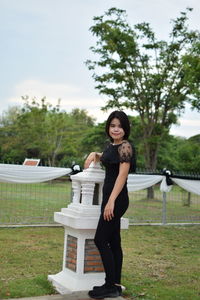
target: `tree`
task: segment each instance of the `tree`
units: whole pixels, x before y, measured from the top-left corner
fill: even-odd
[[[104,149],[105,145],[105,144],[109,142],[109,141],[108,137],[106,140],[105,126],[105,122],[101,123],[100,123],[95,126],[90,127],[90,128],[83,137],[81,141],[83,152],[86,155],[91,152],[91,148],[92,150],[93,151],[100,152]]]
[[[127,108],[137,112],[140,118],[141,122],[142,135],[146,168],[151,169],[155,169],[157,165],[157,159],[160,142],[165,139],[169,132],[171,125],[176,123],[178,117],[184,109],[186,101],[193,101],[194,108],[199,102],[200,97],[199,90],[199,32],[195,31],[189,31],[186,23],[188,18],[187,14],[190,9],[185,12],[181,12],[180,17],[172,21],[173,26],[169,37],[169,41],[157,40],[153,31],[148,23],[136,24],[133,29],[127,22],[125,11],[115,8],[111,8],[102,16],[94,17],[94,25],[90,29],[92,33],[97,39],[96,46],[91,47],[92,52],[100,58],[97,60],[88,60],[86,63],[89,69],[93,71],[93,77],[96,83],[96,87],[100,93],[106,95],[108,99],[106,104],[102,109],[116,108],[120,109]]]
[[[161,144],[160,147],[158,155],[158,161],[157,168],[158,170],[162,170],[164,168],[173,171],[171,172],[183,170],[183,164],[180,157],[179,152],[179,151],[187,142],[186,138],[181,137],[177,137],[170,135],[168,135]]]
[[[46,97],[39,100],[35,98],[30,99],[28,96],[23,97],[24,103],[23,107],[18,110],[14,108],[6,111],[0,120],[1,159],[11,162],[23,162],[25,157],[33,158],[31,157],[41,158],[42,164],[53,166],[58,165],[59,161],[63,165],[71,166],[72,162],[78,158],[79,164],[83,159],[84,154],[81,151],[81,141],[83,136],[94,122],[93,118],[87,115],[86,111],[78,109],[75,109],[70,113],[60,110],[60,105],[59,103],[54,107],[46,101]]]
[[[9,107],[7,111],[4,111],[0,117],[0,153],[1,161],[5,161],[4,160],[8,162],[21,161],[22,157],[24,158],[25,154],[25,150],[19,147],[16,147],[18,137],[16,133],[17,127],[16,122],[17,124],[17,120],[22,113],[22,111],[20,107],[16,106],[11,106],[13,107]]]
[[[65,130],[69,122],[69,118],[67,114],[60,112],[60,107],[59,103],[54,107],[46,101],[46,98],[43,98],[39,101],[35,98],[30,99],[28,96],[23,97],[24,103],[22,110],[22,114],[18,117],[16,125],[17,125],[18,147],[23,148],[26,152],[27,157],[39,157],[43,163],[48,163],[48,165],[53,166],[55,165],[56,157],[60,152],[62,147],[63,139],[66,137]]]
[[[194,173],[199,174],[200,166],[200,135],[195,135],[197,136],[194,136],[185,141],[186,142],[182,145],[183,146],[178,148],[178,153],[179,169],[181,168],[181,170],[187,173]]]
[[[75,162],[79,164],[83,164],[84,158],[86,153],[83,146],[82,141],[84,138],[88,133],[94,126],[95,119],[88,115],[87,111],[83,109],[74,108],[69,115],[69,116],[71,120],[71,125],[68,127],[66,132],[69,139],[68,143],[66,145],[64,153],[66,154],[62,157],[61,162],[64,166],[66,164],[69,166],[70,163]],[[91,147],[90,150],[91,152]]]
[[[192,109],[198,109],[196,110],[200,112],[200,54],[200,42],[199,40],[193,44],[192,53],[192,55],[184,55],[183,60],[183,67],[185,75],[184,81],[185,79],[185,81],[193,92],[193,93],[190,98],[190,101],[192,105]]]

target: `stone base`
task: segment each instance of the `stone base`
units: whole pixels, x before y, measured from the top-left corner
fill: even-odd
[[[63,294],[69,294],[76,291],[83,291],[90,290],[96,285],[102,285],[105,281],[105,274],[103,273],[92,273],[76,276],[78,275],[69,270],[64,270],[54,275],[48,275],[48,280],[53,283],[52,284],[58,293]]]
[[[95,208],[85,207],[81,207],[81,211],[79,211],[79,205],[71,205],[71,207],[69,208],[62,208],[61,212],[55,212],[54,215],[54,220],[58,223],[63,224],[61,225],[77,229],[92,229],[96,231],[100,214],[100,206]],[[128,218],[121,218],[121,229],[128,229],[129,225],[129,221]]]
[[[99,217],[98,215],[94,216],[88,216],[88,210],[84,206],[82,209],[82,216],[80,216],[79,211],[75,211],[75,207],[71,206],[70,209],[62,209],[62,212],[55,212],[54,217],[55,221],[63,225],[65,230],[63,261],[63,267],[61,272],[53,275],[48,275],[48,280],[51,281],[56,290],[61,294],[67,294],[78,291],[86,291],[91,289],[95,286],[102,285],[105,281],[105,274],[102,268],[102,263],[99,259],[99,254],[94,246],[93,241],[97,226]],[[128,229],[128,219],[122,217],[121,222],[121,229]],[[98,211],[98,207],[94,209]]]

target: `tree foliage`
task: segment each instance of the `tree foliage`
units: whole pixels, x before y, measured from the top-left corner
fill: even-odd
[[[83,110],[77,108],[68,113],[61,111],[59,105],[53,107],[44,99],[38,100],[25,97],[23,108],[13,106],[3,113],[0,119],[0,155],[1,161],[13,163],[22,163],[26,157],[33,158],[40,158],[43,165],[64,166],[70,167],[74,162],[78,163],[82,165],[85,157],[92,150],[100,152],[104,149],[105,145],[110,142],[105,132],[105,122],[97,124],[95,124],[93,119]],[[196,135],[188,139],[172,136],[166,133],[166,137],[161,141],[158,153],[158,158],[157,169],[161,170],[165,167],[173,171],[190,173],[194,172],[198,174],[200,165],[200,136]],[[142,124],[139,116],[128,116],[131,124],[131,130],[130,141],[135,144],[137,156],[137,164],[138,170],[145,170],[144,151],[142,132]]]
[[[43,98],[39,101],[35,98],[31,99],[27,96],[23,97],[24,104],[22,108],[16,108],[14,107],[5,112],[1,119],[0,135],[1,145],[1,160],[23,162],[26,157],[31,158],[40,158],[43,164],[47,164],[50,166],[56,166],[59,161],[63,165],[71,165],[74,160],[83,160],[83,154],[81,147],[81,140],[89,128],[94,125],[94,119],[87,115],[86,111],[78,109],[75,109],[70,113],[60,110],[60,106],[59,102],[55,107],[49,104],[45,98]]]
[[[141,121],[141,126],[146,168],[156,169],[159,146],[163,140],[167,137],[171,125],[177,123],[177,118],[184,110],[186,101],[191,101],[194,107],[199,108],[199,101],[200,97],[199,90],[199,55],[200,51],[199,46],[199,32],[195,31],[190,31],[187,26],[188,13],[191,9],[181,13],[179,17],[172,21],[172,29],[169,37],[169,41],[157,40],[155,34],[148,23],[143,23],[137,24],[132,28],[127,21],[126,11],[115,8],[111,8],[103,15],[98,17],[94,17],[94,24],[90,29],[92,33],[97,39],[96,46],[91,47],[92,52],[99,57],[97,60],[89,60],[86,62],[88,67],[93,73],[93,77],[96,83],[96,87],[100,93],[106,95],[108,99],[103,109],[116,108],[121,109],[128,108],[138,113]]]

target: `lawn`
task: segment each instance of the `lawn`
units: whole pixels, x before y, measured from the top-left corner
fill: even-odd
[[[131,226],[129,229],[122,232],[122,240],[124,252],[124,260],[122,280],[123,284],[127,287],[125,294],[129,299],[140,300],[200,300],[200,226],[181,226],[177,227],[147,226]],[[0,268],[1,272],[0,287],[0,299],[36,296],[56,293],[47,279],[48,274],[54,274],[60,271],[62,267],[63,241],[63,228],[48,228],[39,227],[35,228],[0,228]]]

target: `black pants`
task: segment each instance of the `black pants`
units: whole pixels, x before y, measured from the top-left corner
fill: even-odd
[[[105,281],[108,286],[115,284],[115,283],[120,284],[121,282],[121,274],[123,258],[123,254],[121,246],[120,227],[120,219],[127,209],[128,205],[128,200],[127,204],[122,207],[119,205],[115,206],[114,214],[114,218],[109,221],[104,220],[103,215],[103,209],[100,217],[95,236],[94,241],[100,253],[102,260],[106,276]]]

